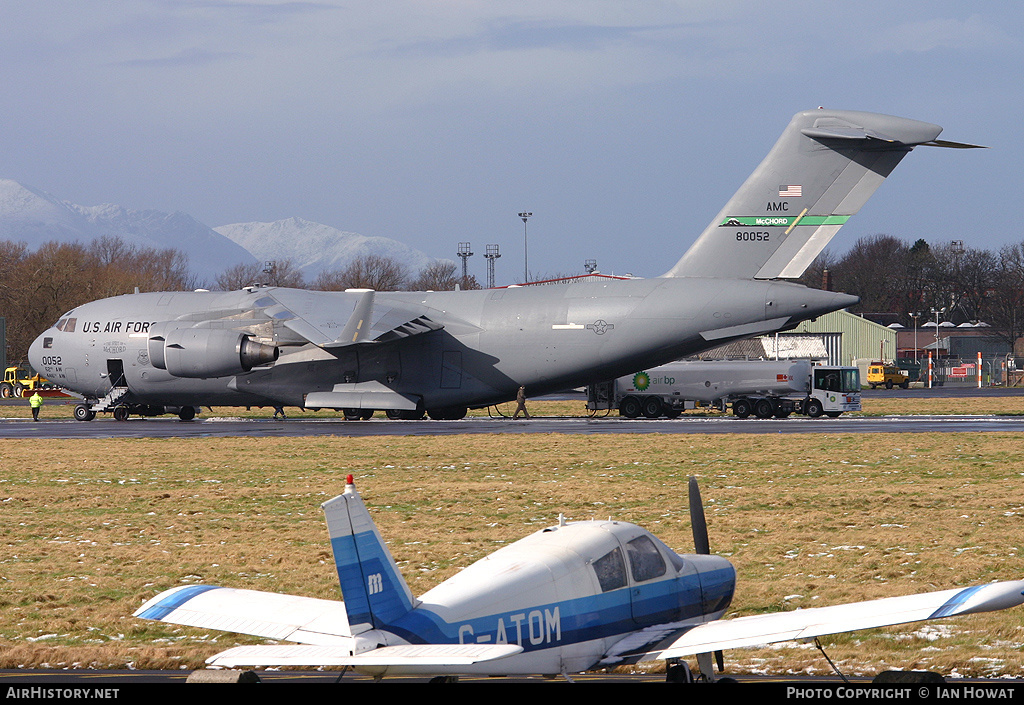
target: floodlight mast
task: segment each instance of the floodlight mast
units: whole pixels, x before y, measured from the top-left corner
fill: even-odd
[[[534,213],[525,211],[518,214],[523,221],[524,225],[524,275],[523,282],[524,284],[529,281],[528,268],[528,251],[527,224],[528,218],[532,217]]]
[[[494,260],[500,258],[499,247],[497,244],[488,244],[486,247],[486,251],[484,256],[487,261],[487,288],[494,288],[495,284],[495,265]]]
[[[459,242],[457,254],[462,260],[462,286],[465,286],[468,278],[468,258],[474,254],[471,250],[471,246],[469,242]]]

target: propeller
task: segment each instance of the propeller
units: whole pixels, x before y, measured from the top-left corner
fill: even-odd
[[[710,555],[710,547],[705,514],[696,476],[690,476],[688,486],[689,508],[691,524],[694,541],[695,553],[702,555]],[[721,650],[714,651],[714,656],[719,672],[724,671],[724,656]]]
[[[710,555],[710,548],[706,521],[699,489],[697,479],[691,475],[688,489],[690,518],[694,541],[695,554]]]

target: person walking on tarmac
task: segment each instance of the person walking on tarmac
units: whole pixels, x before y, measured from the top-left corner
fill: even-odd
[[[33,418],[34,421],[38,421],[40,409],[43,404],[43,398],[36,390],[29,400]]]
[[[514,419],[518,418],[520,412],[524,413],[526,419],[532,418],[526,408],[526,395],[525,386],[520,386],[517,393],[517,408],[513,417]]]

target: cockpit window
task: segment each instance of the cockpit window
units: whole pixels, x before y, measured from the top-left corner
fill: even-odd
[[[674,570],[677,572],[681,571],[685,566],[684,560],[673,550],[655,536],[650,536],[651,539],[661,550],[662,555],[667,557]]]
[[[593,566],[603,592],[607,592],[627,585],[625,567],[620,547],[615,549],[593,562]]]
[[[666,565],[663,558],[654,543],[646,536],[641,536],[627,543],[627,548],[634,582],[640,582],[660,577],[666,573]]]
[[[75,332],[77,322],[77,318],[67,318],[59,322],[57,327],[59,331],[66,332]]]

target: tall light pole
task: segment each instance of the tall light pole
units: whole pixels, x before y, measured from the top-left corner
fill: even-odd
[[[915,363],[918,363],[918,345],[917,328],[918,318],[922,315],[920,311],[908,314],[913,318],[914,322],[914,338],[915,356],[914,354]]]
[[[938,358],[938,354],[939,348],[938,344],[939,320],[940,315],[945,314],[947,310],[946,307],[938,308],[933,307],[931,311],[935,316],[935,327],[934,331],[935,335],[934,343],[935,347],[935,357]]]
[[[528,251],[527,228],[527,222],[529,217],[532,217],[533,213],[524,211],[518,214],[523,221],[524,225],[524,275],[523,282],[524,284],[529,281],[528,268]]]

